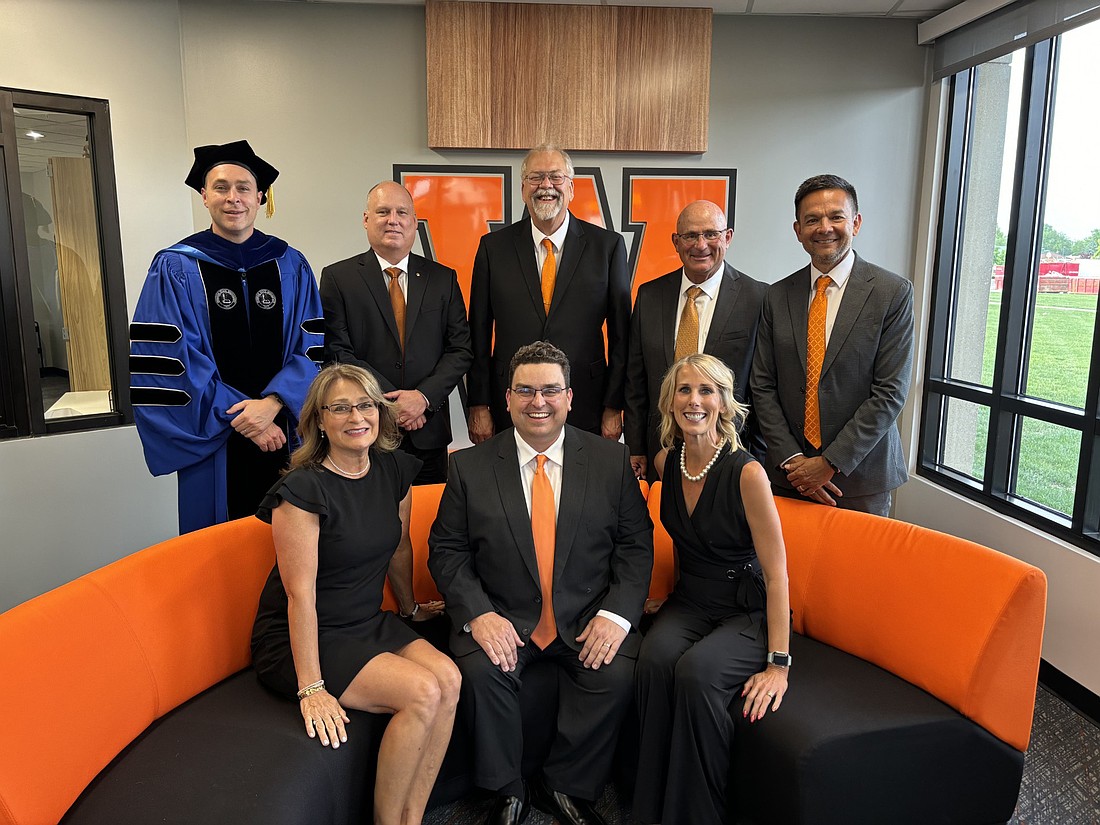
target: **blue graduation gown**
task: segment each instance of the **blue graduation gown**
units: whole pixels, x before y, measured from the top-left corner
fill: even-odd
[[[131,398],[148,468],[154,476],[178,472],[180,533],[228,520],[227,461],[235,461],[226,445],[235,435],[227,409],[242,400],[277,394],[286,406],[281,418],[290,444],[294,443],[298,415],[323,353],[323,318],[316,280],[305,258],[283,241],[256,231],[243,245],[232,244],[206,229],[155,255],[131,323]],[[235,362],[244,342],[245,359],[255,359],[252,363]],[[211,321],[211,302],[217,316]],[[276,350],[265,351],[268,341]],[[281,323],[274,313],[281,309]]]

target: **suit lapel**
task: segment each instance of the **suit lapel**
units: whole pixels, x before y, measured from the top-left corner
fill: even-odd
[[[844,294],[833,325],[822,366],[822,376],[828,371],[855,325],[872,290],[873,276],[857,255],[847,283],[844,290]]]
[[[581,222],[570,214],[567,235],[558,264],[554,291],[551,303],[551,314],[555,313],[562,302],[562,298],[568,289],[571,281],[576,273],[579,262],[586,244],[586,239],[582,227]],[[540,285],[540,301],[541,299],[541,283]]]
[[[807,336],[809,293],[809,265],[786,280],[785,288],[788,311],[797,353],[804,373],[806,369],[807,349]]]
[[[406,299],[406,342],[412,338],[412,333],[422,305],[427,285],[427,277],[420,272],[424,260],[418,256],[410,254],[408,265]]]
[[[358,270],[366,288],[376,302],[380,314],[394,340],[399,342],[395,317],[387,288],[385,282],[388,277],[383,273],[376,256],[371,250],[358,257]]]
[[[541,291],[541,279],[536,267],[536,260],[530,218],[525,218],[514,225],[513,241],[520,271],[532,302],[536,307],[538,312],[545,317]]]
[[[508,525],[521,557],[535,583],[540,584],[537,560],[532,537],[531,522],[522,485],[522,478],[519,471],[518,456],[514,436],[510,433],[500,439],[500,447],[494,468],[498,491]]]
[[[742,285],[739,274],[729,264],[725,262],[724,271],[704,347],[704,352],[712,352],[717,343],[719,337],[727,328],[729,318],[736,304],[738,295]]]
[[[680,294],[680,286],[682,282],[682,272],[678,271],[667,278],[667,282],[661,285],[659,296],[660,329],[664,331],[662,335],[662,341],[664,356],[664,369],[666,370],[673,364],[675,355],[675,344],[677,317],[677,310]]]
[[[562,487],[559,499],[559,509],[556,520],[554,577],[554,581],[560,581],[570,552],[574,544],[578,525],[582,522],[588,475],[588,457],[579,444],[579,440],[571,429],[567,427],[563,452]]]

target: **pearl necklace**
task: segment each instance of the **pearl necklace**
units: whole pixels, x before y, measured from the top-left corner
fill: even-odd
[[[687,472],[685,460],[686,450],[686,444],[682,445],[680,457],[680,469],[683,477],[692,482],[698,482],[704,479],[717,460],[727,440],[724,437],[718,444],[714,454],[698,475],[692,475]]]
[[[369,459],[365,468],[357,472],[349,472],[339,467],[334,461],[330,455],[326,455],[326,459],[332,467],[332,468],[345,477],[354,479],[363,476],[369,471],[370,467]]]

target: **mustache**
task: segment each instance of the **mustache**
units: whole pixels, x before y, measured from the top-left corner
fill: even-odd
[[[551,195],[558,199],[561,199],[561,192],[553,187],[545,187],[537,189],[534,193],[534,197],[542,197],[547,195]]]

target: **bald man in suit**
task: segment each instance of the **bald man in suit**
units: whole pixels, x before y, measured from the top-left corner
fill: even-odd
[[[455,271],[411,252],[418,224],[411,195],[401,184],[383,180],[369,191],[363,221],[370,247],[366,253],[326,266],[321,275],[320,294],[325,320],[325,361],[359,365],[374,374],[394,407],[404,436],[401,447],[424,462],[415,484],[441,483],[446,480],[448,446],[452,439],[448,398],[473,360],[465,307]]]
[[[805,181],[796,192],[794,233],[811,257],[811,264],[770,287],[765,296],[751,383],[754,405],[767,447],[766,467],[776,494],[888,516],[894,490],[908,479],[897,421],[910,389],[913,357],[913,289],[910,281],[858,257],[851,246],[863,223],[854,186],[836,175],[819,175]],[[809,334],[814,316],[819,318],[816,336]]]
[[[659,450],[658,433],[660,414],[657,405],[661,383],[668,369],[679,357],[694,352],[705,352],[723,360],[734,372],[736,400],[750,405],[749,378],[765,285],[734,268],[724,259],[733,235],[721,207],[709,201],[697,201],[686,206],[680,213],[672,242],[684,266],[639,287],[632,315],[627,366],[626,405],[624,412],[624,437],[630,449],[632,465],[640,478],[658,480],[651,462]],[[742,437],[748,448],[763,455],[752,409]],[[692,336],[684,326],[685,315],[694,309]],[[689,295],[693,295],[694,307],[688,306]]]

